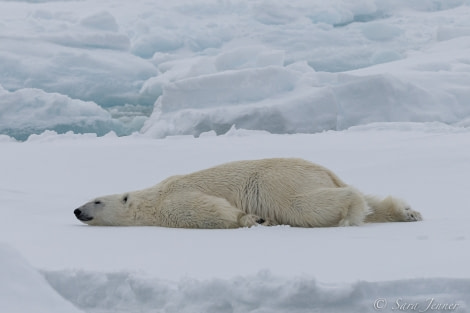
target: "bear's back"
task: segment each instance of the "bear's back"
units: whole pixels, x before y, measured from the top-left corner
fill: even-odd
[[[302,159],[290,158],[273,158],[269,159],[237,161],[223,164],[189,174],[177,176],[167,179],[166,189],[183,192],[198,191],[213,196],[224,198],[241,210],[248,213],[254,213],[265,208],[286,206],[293,195],[307,193],[319,188],[331,188],[347,186],[336,175],[329,170],[321,166]]]

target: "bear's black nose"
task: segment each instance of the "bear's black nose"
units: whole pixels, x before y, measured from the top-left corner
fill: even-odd
[[[78,218],[81,214],[81,210],[79,209],[75,209],[74,212],[75,216]]]

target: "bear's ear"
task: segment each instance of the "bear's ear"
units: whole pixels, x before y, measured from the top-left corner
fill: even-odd
[[[126,194],[122,197],[122,201],[125,205],[127,203],[129,196],[130,195]]]

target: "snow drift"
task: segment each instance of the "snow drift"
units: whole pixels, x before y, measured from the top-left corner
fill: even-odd
[[[77,313],[81,312],[71,304],[65,300],[51,287],[43,276],[36,270],[31,267],[17,251],[6,244],[0,243],[0,278],[2,283],[0,285],[0,308],[1,312],[18,313],[34,312],[43,313],[50,313],[54,312],[61,313]]]
[[[276,277],[265,271],[254,276],[237,277],[230,280],[218,279],[205,280],[183,279],[178,282],[170,282],[130,273],[97,273],[77,271],[75,272],[44,272],[46,279],[60,294],[85,312],[180,312],[184,313],[203,312],[215,313],[230,312],[236,313],[261,312],[283,313],[288,312],[376,312],[382,310],[386,312],[401,311],[407,306],[411,311],[467,312],[469,303],[470,279],[422,279],[381,282],[359,282],[351,284],[322,284],[311,278],[292,278],[288,279]]]
[[[31,267],[17,251],[5,244],[0,244],[0,276],[2,280],[0,287],[0,308],[3,312],[16,313],[37,312],[42,313],[59,312],[64,313],[149,312],[241,312],[309,312],[313,311],[330,312],[374,312],[378,310],[391,311],[402,310],[406,307],[423,312],[431,310],[436,311],[467,312],[469,303],[470,279],[421,279],[381,282],[358,282],[351,284],[324,284],[307,277],[286,279],[274,276],[268,272],[262,272],[253,276],[242,276],[229,279],[218,279],[200,280],[185,278],[177,282],[148,277],[141,274],[125,272],[110,273],[77,271],[38,271]]]

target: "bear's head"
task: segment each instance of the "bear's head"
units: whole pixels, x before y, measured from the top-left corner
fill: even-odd
[[[140,219],[141,214],[138,213],[142,210],[139,205],[141,201],[136,201],[136,194],[131,192],[129,193],[119,194],[100,197],[88,202],[73,211],[77,219],[89,225],[108,226],[126,226],[141,225],[146,222]]]

